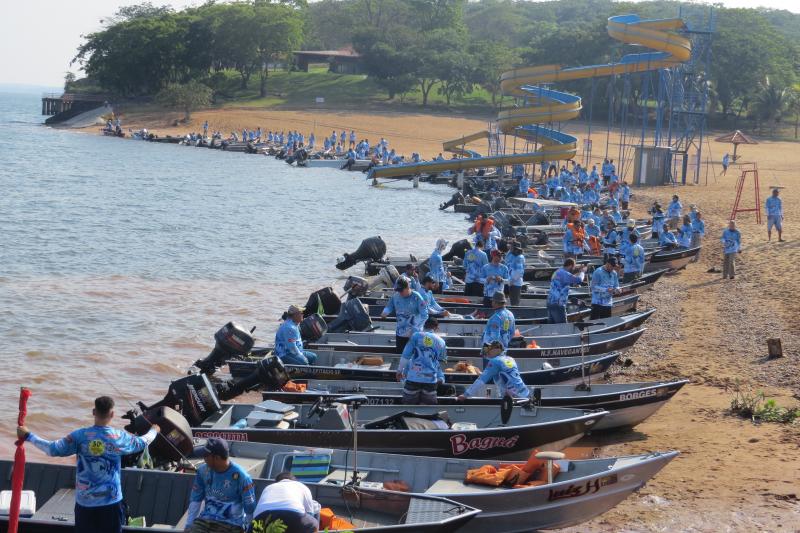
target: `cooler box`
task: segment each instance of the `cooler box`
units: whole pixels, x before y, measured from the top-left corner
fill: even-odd
[[[28,490],[23,490],[21,493],[20,508],[20,516],[28,518],[32,516],[36,511],[36,496],[34,491]],[[12,491],[8,490],[0,491],[0,516],[8,516],[9,514],[11,503]]]

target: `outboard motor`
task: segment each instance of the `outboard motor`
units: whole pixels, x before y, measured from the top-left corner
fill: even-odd
[[[152,424],[156,424],[161,428],[161,432],[149,446],[149,453],[155,464],[159,465],[168,462],[177,462],[190,455],[193,450],[193,445],[191,425],[187,419],[178,412],[168,407],[163,407],[150,408],[143,413],[134,415],[130,412],[125,417],[131,416],[131,423],[125,426],[126,431],[141,436],[148,432]],[[123,456],[123,466],[131,466],[135,465],[139,455]]]
[[[303,341],[314,342],[321,338],[327,331],[327,324],[320,314],[315,313],[307,317],[300,323],[298,327]]]
[[[465,256],[466,252],[472,249],[472,246],[468,239],[463,239],[453,243],[450,249],[446,254],[442,256],[443,261],[451,261],[457,257],[463,259]]]
[[[221,367],[230,359],[243,356],[250,352],[254,344],[255,340],[252,334],[253,329],[249,332],[240,326],[230,321],[214,335],[216,343],[214,348],[210,354],[205,358],[201,360],[197,360],[194,364],[203,374],[213,375],[217,368]]]
[[[343,258],[336,263],[336,268],[340,270],[345,270],[362,261],[379,261],[386,253],[386,245],[380,236],[367,238],[363,240],[357,250],[351,254],[345,253]]]
[[[163,407],[180,412],[186,419],[191,426],[197,426],[212,415],[218,412],[221,407],[217,394],[216,388],[205,374],[194,374],[172,382],[166,395],[162,400],[152,405],[147,406],[141,402],[137,403],[138,408],[145,413]],[[123,417],[134,421],[139,412],[130,411]]]
[[[526,225],[550,225],[551,221],[549,217],[543,212],[536,212],[526,221]]]
[[[337,332],[356,331],[365,331],[373,325],[369,313],[369,309],[357,298],[349,300],[343,304],[342,309],[338,317],[328,325],[328,331],[333,333]]]
[[[304,314],[304,318],[316,313],[331,315],[335,315],[339,314],[341,307],[341,301],[334,291],[331,287],[326,287],[315,292],[310,295],[305,305]]]
[[[356,298],[365,295],[369,289],[369,281],[363,277],[355,276],[349,276],[346,281],[343,288],[346,291],[350,298]]]
[[[455,192],[449,200],[440,204],[439,209],[442,210],[446,210],[448,207],[456,205],[464,202],[464,195],[460,192]]]
[[[227,400],[234,398],[247,391],[262,386],[268,390],[279,390],[289,381],[289,377],[281,360],[276,356],[268,356],[257,363],[254,371],[249,375],[238,380],[231,380],[217,384],[216,389],[220,399]]]

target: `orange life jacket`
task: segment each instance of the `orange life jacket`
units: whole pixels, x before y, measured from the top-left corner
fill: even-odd
[[[531,188],[529,188],[527,192],[530,196],[532,194],[534,198],[538,198],[539,194],[538,193],[535,189]]]
[[[488,237],[494,226],[494,222],[493,218],[489,217],[485,219],[483,215],[478,215],[472,228],[474,233],[481,233],[484,239],[488,238]]]
[[[574,246],[583,248],[584,243],[586,238],[585,231],[582,227],[578,228],[574,223],[570,223],[566,226],[571,230],[573,237],[573,242]]]
[[[588,240],[590,249],[593,255],[601,255],[602,251],[602,246],[600,238],[593,236],[589,236]]]

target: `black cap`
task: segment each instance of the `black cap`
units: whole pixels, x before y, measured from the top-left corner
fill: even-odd
[[[608,264],[615,267],[617,266],[617,258],[613,256],[609,256],[609,257],[606,262]]]
[[[195,447],[192,454],[194,457],[203,458],[209,455],[215,455],[227,459],[229,456],[229,446],[226,440],[217,438],[208,438],[205,443],[205,444]]]

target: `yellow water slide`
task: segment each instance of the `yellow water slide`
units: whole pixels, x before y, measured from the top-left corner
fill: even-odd
[[[577,138],[542,125],[570,120],[578,117],[582,108],[580,96],[541,87],[542,84],[647,71],[673,67],[691,57],[691,41],[677,32],[686,27],[682,19],[643,19],[636,15],[622,15],[609,18],[607,28],[609,36],[623,43],[640,46],[657,51],[625,55],[618,63],[566,68],[556,65],[517,68],[501,75],[501,91],[503,95],[524,99],[525,106],[506,109],[499,113],[496,120],[497,128],[501,133],[518,137],[537,146],[537,151],[484,157],[465,147],[469,143],[488,138],[490,131],[482,131],[443,143],[443,149],[462,156],[456,159],[374,167],[370,172],[370,177],[379,178],[463,170],[572,159],[577,152]]]

